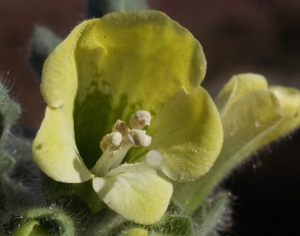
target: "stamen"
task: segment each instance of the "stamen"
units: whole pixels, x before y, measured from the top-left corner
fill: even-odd
[[[96,163],[94,167],[92,168],[91,172],[97,176],[103,176],[113,167],[115,163],[121,163],[131,146],[132,145],[125,145],[117,152],[112,152],[108,150],[107,149]]]
[[[134,129],[142,129],[146,126],[149,126],[150,124],[151,118],[151,114],[147,111],[143,111],[141,110],[132,115],[130,119],[130,126]]]
[[[146,160],[148,165],[153,166],[157,166],[161,164],[162,158],[161,154],[158,151],[153,150],[149,151],[146,155]]]
[[[124,144],[130,144],[136,147],[142,146],[146,146],[145,147],[150,145],[152,140],[151,136],[146,135],[146,131],[145,130],[131,129],[126,136],[123,136],[123,140]]]
[[[103,152],[108,149],[111,151],[114,151],[119,149],[122,143],[122,134],[119,132],[113,132],[104,136],[100,143],[100,148],[101,148]]]
[[[117,121],[112,128],[112,131],[119,132],[123,135],[123,136],[128,134],[129,129],[128,125],[125,121],[119,120],[117,120]]]
[[[145,130],[140,130],[147,125],[150,125],[151,116],[149,112],[145,111],[139,111],[132,115],[130,121],[131,127],[134,129],[130,129],[128,125],[125,121],[119,120],[113,125],[112,130],[113,132],[104,136],[100,143],[100,148],[102,149],[103,153],[92,169],[91,172],[97,176],[103,176],[112,169],[116,168],[117,166],[121,164],[128,151],[132,146],[136,147],[145,146],[145,147],[150,145],[152,140],[151,136],[147,135]],[[154,161],[152,161],[153,164],[159,161]]]

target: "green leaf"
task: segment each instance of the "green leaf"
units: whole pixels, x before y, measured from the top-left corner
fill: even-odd
[[[32,159],[31,145],[31,141],[27,139],[19,137],[9,134],[4,145],[3,150],[1,154],[0,167],[0,208],[8,209],[12,205],[21,205],[25,202],[28,203],[33,201],[37,201],[37,198],[41,197],[41,182],[40,175],[41,171],[36,164]]]
[[[2,152],[2,149],[8,134],[8,130],[10,129],[12,125],[18,117],[21,111],[21,110],[20,106],[9,97],[8,90],[1,82],[0,85],[0,152]]]
[[[103,0],[105,7],[106,5],[105,12],[106,13],[115,12],[125,10],[144,10],[148,9],[148,5],[146,0],[116,0],[112,1],[108,0]]]

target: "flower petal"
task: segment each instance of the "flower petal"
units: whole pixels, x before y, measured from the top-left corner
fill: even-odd
[[[50,117],[44,120],[42,126],[37,135],[34,148],[42,147],[44,143],[53,145],[53,149],[62,149],[53,152],[50,146],[47,153],[41,149],[34,152],[35,158],[45,173],[57,180],[71,182],[78,168],[74,168],[74,162],[82,164],[81,157],[88,169],[92,168],[100,156],[99,142],[104,135],[111,132],[111,127],[117,119],[128,120],[130,116],[138,110],[148,110],[154,115],[156,110],[163,106],[165,100],[169,98],[178,90],[182,88],[188,92],[193,91],[203,79],[206,68],[206,61],[200,44],[189,32],[164,14],[156,11],[134,11],[130,12],[120,12],[109,14],[100,19],[86,21],[75,28],[65,41],[61,43],[47,59],[44,66],[41,90],[51,112],[47,112],[46,116],[51,115],[58,122],[57,116],[64,120],[60,126],[67,125],[74,128],[75,134],[71,130],[68,135],[62,133],[66,130],[52,126],[57,122],[51,122]],[[52,127],[56,132],[55,137],[61,136],[58,142],[47,133]],[[60,171],[66,169],[71,171],[54,173],[56,169]],[[58,159],[65,159],[62,167]],[[75,181],[85,181],[78,177]],[[91,178],[84,172],[85,178]],[[73,175],[67,177],[72,171]]]
[[[223,133],[220,118],[217,109],[208,93],[203,88],[199,87],[191,93],[187,94],[183,91],[179,91],[173,98],[166,102],[164,107],[158,113],[149,129],[149,133],[152,134],[152,143],[149,148],[159,151],[163,158],[161,166],[161,170],[170,178],[177,181],[187,181],[194,180],[204,175],[211,167],[218,156],[222,146],[223,138]]]
[[[93,180],[93,185],[94,189],[102,200],[112,209],[126,218],[135,222],[143,224],[152,224],[158,221],[164,214],[168,206],[173,190],[172,184],[168,178],[158,171],[150,167],[143,163],[137,164],[124,164],[111,171],[104,177],[95,177]]]
[[[202,178],[190,183],[179,184],[175,183],[173,198],[190,214],[197,209],[208,195],[224,177],[241,163],[249,156],[264,146],[277,139],[287,134],[300,125],[300,91],[296,89],[277,86],[266,89],[252,87],[252,89],[241,96],[235,102],[227,103],[226,112],[222,114],[222,122],[224,130],[224,144],[221,152],[216,162],[209,172]],[[251,82],[251,78],[247,78],[243,81],[244,75],[239,75],[240,80],[239,85],[245,83],[244,87]],[[234,94],[234,91],[227,92]],[[229,86],[226,83],[225,88]],[[222,97],[219,94],[218,98]],[[189,192],[188,196],[185,194]]]
[[[130,11],[109,14],[98,20],[82,38],[78,40],[76,50],[74,54],[78,72],[79,88],[77,92],[74,115],[76,139],[77,146],[88,168],[92,168],[100,155],[99,142],[104,135],[111,132],[112,125],[119,119],[128,121],[131,115],[139,110],[146,110],[152,113],[179,89],[183,88],[189,92],[198,87],[205,73],[206,63],[202,48],[196,39],[184,28],[161,12],[153,11]],[[86,161],[85,156],[89,156],[90,160]]]
[[[47,107],[45,117],[32,146],[33,148],[33,156],[35,161],[43,171],[45,173],[54,180],[62,182],[77,183],[85,181],[92,178],[91,172],[87,169],[79,155],[74,140],[74,133],[72,123],[72,116],[66,114],[67,112],[62,108],[56,108]]]
[[[244,95],[252,91],[257,90],[266,90],[268,86],[266,79],[261,75],[257,74],[249,73],[245,73],[247,74],[239,74],[232,77],[226,84],[222,89],[215,100],[215,103],[222,117],[225,114],[230,107],[230,106]]]
[[[183,87],[187,91],[189,92],[197,88],[204,76],[206,69],[206,61],[201,46],[198,41],[194,38],[190,32],[161,12],[155,11],[129,11],[123,12],[111,13],[98,20],[78,42],[75,53],[75,58],[77,65],[79,81],[82,86],[78,92],[77,97],[79,103],[83,102],[86,97],[91,91],[95,89],[105,94],[109,92],[113,93],[112,102],[114,108],[119,105],[119,98],[123,95],[128,96],[128,104],[136,103],[139,99],[146,108],[153,106],[153,102],[157,103],[163,102],[166,96],[172,96],[173,92]],[[128,93],[129,89],[136,93]]]
[[[85,21],[79,25],[75,27],[68,37],[60,44],[55,48],[53,52],[49,55],[44,64],[42,73],[41,90],[43,96],[46,102],[50,107],[57,108],[64,106],[68,106],[68,108],[73,108],[73,105],[78,85],[78,75],[76,66],[76,61],[74,56],[74,52],[76,48],[78,40],[84,35],[89,28],[98,21],[94,18],[93,20]]]
[[[76,67],[73,53],[77,40],[83,33],[87,29],[96,21],[94,20],[83,23],[75,28],[65,41],[58,46],[45,61],[41,86],[41,90],[44,98],[48,105],[44,119],[35,139],[33,143],[33,158],[44,172],[53,179],[58,181],[76,183],[85,181],[93,177],[85,166],[79,154],[75,143],[73,121],[73,105],[78,84],[76,79],[77,75]]]
[[[299,127],[300,123],[300,92],[298,89],[279,86],[273,86],[268,89],[277,97],[277,98],[279,102],[281,110],[282,111],[284,115],[282,120],[277,129],[278,130],[276,135],[279,136],[285,134],[298,127]]]

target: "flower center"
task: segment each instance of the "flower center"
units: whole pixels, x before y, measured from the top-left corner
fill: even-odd
[[[132,129],[130,129],[128,125],[125,121],[119,120],[115,123],[110,134],[105,135],[102,139],[100,143],[100,148],[102,149],[103,153],[92,169],[91,172],[97,176],[104,176],[109,170],[114,168],[120,165],[128,151],[131,147],[150,146],[152,138],[146,134],[146,130],[141,130],[146,126],[150,126],[151,117],[150,113],[146,111],[139,111],[132,115],[129,122]]]

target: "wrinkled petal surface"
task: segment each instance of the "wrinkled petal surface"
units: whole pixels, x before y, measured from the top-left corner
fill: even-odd
[[[262,146],[270,141],[267,139],[268,133],[273,131],[275,126],[279,123],[283,116],[278,100],[274,94],[268,91],[253,91],[242,98],[232,105],[222,119],[224,130],[224,146],[222,150],[223,155],[229,156],[244,151],[243,148],[249,147],[252,145],[258,145]]]
[[[171,181],[167,177],[143,163],[137,164],[124,164],[113,170],[107,173],[106,177],[95,177],[93,180],[93,187],[99,196],[109,207],[128,219],[141,224],[152,224],[158,221],[162,217],[166,210],[170,200],[173,191],[173,187]]]
[[[222,95],[227,88],[232,87],[228,91],[232,98],[228,100],[221,114],[224,131],[224,146],[220,155],[232,156],[234,152],[238,156],[248,155],[258,149],[270,142],[289,132],[300,125],[300,118],[298,115],[300,111],[300,92],[296,89],[279,86],[268,88],[267,83],[263,76],[254,74],[242,74],[234,77],[226,84],[218,96],[216,103],[218,104],[218,99],[222,99]],[[230,85],[235,84],[234,87]]]
[[[92,26],[78,41],[75,53],[74,52],[78,74],[79,86],[76,97],[74,115],[74,123],[77,146],[88,168],[92,168],[101,153],[98,142],[105,135],[111,132],[112,125],[119,119],[128,121],[131,115],[139,110],[147,110],[155,117],[157,109],[164,105],[165,100],[173,96],[176,91],[183,88],[189,93],[198,87],[205,73],[206,63],[202,48],[196,39],[185,29],[164,14],[156,11],[140,11],[138,12],[123,12],[113,13],[103,17]],[[85,156],[89,156],[89,160],[85,160]],[[85,114],[94,114],[91,117]]]
[[[278,136],[288,132],[296,128],[300,125],[300,92],[298,89],[285,87],[281,86],[273,86],[268,90],[270,91],[276,96],[279,102],[280,106],[280,108],[283,114],[283,118],[280,123],[278,129]]]
[[[268,86],[266,79],[261,75],[257,74],[248,73],[244,74],[239,74],[232,77],[226,84],[222,89],[218,95],[215,100],[215,103],[218,109],[221,116],[226,113],[230,106],[244,95],[252,91],[262,90],[266,90]]]
[[[160,152],[163,157],[161,169],[167,176],[176,181],[189,181],[197,179],[205,174],[212,166],[219,154],[223,143],[223,130],[218,112],[210,96],[202,87],[199,87],[191,93],[187,94],[182,90],[176,93],[173,98],[169,100],[158,114],[157,119],[150,128],[153,128],[153,141],[151,148]]]
[[[46,174],[56,180],[66,182],[82,182],[92,177],[87,170],[92,168],[101,155],[99,143],[103,136],[111,132],[111,127],[117,119],[128,120],[131,114],[139,110],[148,110],[155,117],[158,111],[164,106],[164,102],[172,97],[175,92],[183,88],[188,94],[198,87],[204,76],[206,68],[206,63],[202,48],[196,39],[185,29],[164,14],[156,11],[139,11],[137,12],[121,12],[109,14],[100,19],[95,19],[84,22],[75,28],[65,41],[56,48],[46,61],[44,67],[41,87],[42,93],[48,105],[46,116],[34,142],[33,148],[34,158],[39,165]]]
[[[218,112],[210,96],[202,87],[199,87],[191,93],[187,94],[182,90],[177,92],[172,99],[169,99],[159,111],[149,127],[148,133],[152,135],[152,144],[146,149],[159,151],[162,156],[162,162],[159,167],[167,176],[176,181],[189,181],[194,180],[204,175],[211,167],[220,153],[223,141],[223,130]],[[130,157],[141,156],[144,149],[135,149],[130,152]]]
[[[174,192],[173,197],[187,212],[191,213],[196,210],[203,201],[221,180],[248,157],[264,146],[277,139],[287,134],[296,128],[300,126],[300,91],[296,89],[279,86],[268,88],[266,81],[263,76],[252,74],[240,74],[232,78],[224,87],[216,99],[216,103],[221,113],[221,118],[224,131],[224,143],[220,154],[214,165],[205,176],[191,183],[174,183]]]
[[[33,143],[33,155],[34,159],[42,170],[49,176],[55,180],[63,182],[70,182],[74,183],[86,181],[92,177],[89,171],[85,166],[79,154],[75,143],[73,121],[73,105],[78,84],[77,79],[77,72],[73,53],[78,37],[91,25],[93,21],[81,23],[83,24],[76,27],[63,43],[58,46],[50,55],[45,62],[43,70],[41,89],[44,98],[48,105],[44,119],[35,139]]]
[[[74,133],[72,123],[70,123],[71,118],[71,114],[67,115],[64,108],[56,108],[47,107],[45,117],[36,138],[33,143],[33,155],[34,159],[41,169],[50,177],[57,181],[75,183],[79,183],[92,178],[92,175],[83,162],[78,153],[74,138]]]

